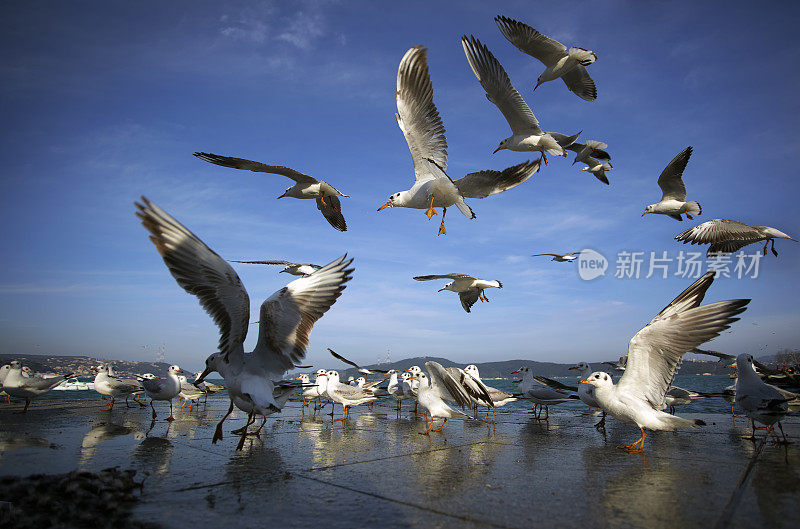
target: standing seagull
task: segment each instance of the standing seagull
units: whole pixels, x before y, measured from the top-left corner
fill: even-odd
[[[28,409],[31,399],[38,397],[47,393],[60,384],[71,377],[72,373],[52,377],[26,376],[23,373],[23,367],[19,361],[12,361],[9,365],[9,369],[3,381],[3,389],[10,397],[25,398],[25,405],[22,413],[26,413]]]
[[[463,198],[483,198],[512,188],[524,182],[539,170],[539,161],[527,162],[499,171],[481,171],[468,174],[455,182],[446,174],[447,160],[447,145],[444,126],[433,100],[433,91],[427,64],[427,50],[420,46],[416,46],[407,51],[400,63],[397,76],[397,122],[404,135],[411,153],[415,176],[415,184],[408,190],[392,194],[378,211],[388,207],[404,207],[424,210],[429,219],[437,214],[433,207],[443,207],[442,218],[438,234],[446,234],[444,223],[447,208],[454,205],[469,219],[476,217]]]
[[[300,199],[316,199],[317,206],[331,226],[340,231],[347,231],[345,219],[342,214],[341,205],[338,196],[349,198],[326,182],[287,167],[271,165],[240,158],[222,156],[210,153],[196,152],[195,156],[205,161],[221,166],[245,170],[283,175],[295,181],[295,185],[286,189],[284,193],[276,198],[290,197]]]
[[[495,280],[487,280],[479,279],[469,275],[453,273],[454,274],[416,276],[412,279],[419,281],[427,281],[439,279],[453,279],[438,291],[439,292],[446,290],[457,292],[464,310],[469,313],[471,308],[478,300],[490,302],[483,292],[487,288],[503,288],[502,282]]]
[[[439,428],[433,431],[442,431],[447,419],[457,416],[468,418],[466,414],[450,407],[445,401],[454,401],[460,406],[468,408],[471,404],[470,397],[458,381],[439,363],[430,360],[424,364],[428,372],[428,377],[423,372],[412,377],[419,380],[419,386],[417,396],[418,401],[428,412],[431,416],[431,421],[424,434],[428,436],[434,422],[435,418],[442,418],[443,422]]]
[[[152,419],[155,420],[157,415],[153,404],[155,400],[168,401],[170,406],[170,416],[165,420],[170,421],[174,421],[172,399],[179,395],[181,391],[181,383],[177,373],[183,373],[179,366],[173,365],[168,368],[167,377],[163,378],[143,379],[141,383],[147,395],[151,398]]]
[[[787,239],[799,242],[781,231],[767,226],[752,226],[734,220],[720,219],[714,219],[684,231],[676,236],[675,239],[684,243],[697,244],[710,244],[707,255],[718,253],[733,253],[745,246],[765,240],[763,251],[766,256],[768,244],[772,242],[772,252],[777,258],[778,254],[774,247],[774,239],[779,238]]]
[[[286,273],[297,276],[306,276],[311,274],[322,267],[318,265],[307,263],[295,263],[284,260],[265,260],[245,261],[233,260],[230,262],[249,264],[280,265],[285,267],[278,273]]]
[[[737,357],[736,366],[738,375],[735,386],[735,405],[750,419],[753,430],[753,439],[755,431],[754,421],[764,424],[768,431],[773,431],[773,425],[777,422],[786,443],[786,438],[780,421],[788,411],[787,399],[779,388],[763,382],[756,372],[753,363],[753,355],[741,354]]]
[[[578,251],[576,252],[572,252],[565,254],[546,253],[538,254],[534,254],[531,256],[551,256],[553,257],[552,261],[561,262],[572,262],[578,259],[578,257],[583,251]]]
[[[568,89],[583,99],[589,101],[595,100],[597,96],[595,84],[585,68],[597,60],[597,56],[594,52],[578,47],[572,47],[568,49],[561,43],[542,34],[528,25],[506,17],[498,15],[495,20],[502,34],[515,46],[523,52],[541,61],[547,68],[539,76],[534,90],[544,83],[561,77]]]
[[[625,422],[636,424],[640,429],[642,437],[630,445],[621,448],[631,451],[642,452],[646,436],[645,428],[653,430],[671,430],[705,424],[702,420],[683,419],[662,411],[666,402],[666,395],[682,357],[687,352],[718,335],[740,318],[735,317],[746,309],[749,299],[727,300],[700,306],[707,290],[713,283],[715,272],[709,271],[679,295],[629,341],[627,367],[618,384],[614,385],[610,375],[603,372],[594,372],[587,379],[580,381],[595,385],[595,399],[605,411]]]
[[[197,296],[202,307],[212,316],[220,331],[219,351],[207,357],[205,369],[194,383],[198,384],[213,371],[218,372],[225,380],[231,402],[228,412],[218,424],[212,442],[222,439],[222,423],[233,410],[234,399],[252,402],[252,414],[266,415],[280,410],[282,404],[277,398],[285,393],[276,386],[286,371],[295,367],[304,358],[312,326],[335,302],[352,276],[351,259],[342,256],[308,276],[293,281],[273,294],[263,302],[260,309],[258,342],[251,354],[245,354],[243,345],[249,328],[250,300],[241,280],[229,264],[180,223],[146,198],[142,197],[143,204],[136,203],[137,214],[171,273],[181,287],[189,293]]]
[[[536,117],[512,84],[506,72],[486,46],[473,36],[462,36],[461,41],[469,64],[486,93],[486,97],[499,108],[511,128],[512,136],[502,140],[494,153],[502,149],[517,151],[541,151],[544,162],[547,164],[546,152],[556,155],[565,155],[564,149],[552,135],[542,130]]]
[[[688,219],[693,219],[693,214],[699,215],[703,212],[699,203],[695,201],[686,202],[686,188],[682,179],[682,175],[687,165],[693,148],[689,146],[676,156],[661,173],[657,182],[662,191],[662,199],[657,203],[647,206],[642,216],[651,213],[664,214],[682,222],[681,214],[685,213]]]

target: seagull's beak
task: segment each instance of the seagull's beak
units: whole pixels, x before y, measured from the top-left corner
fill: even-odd
[[[498,146],[492,153],[493,154],[497,153],[500,149],[501,151],[501,147]]]
[[[514,374],[519,373],[519,370],[514,370],[516,371],[512,371],[511,374]]]
[[[640,216],[644,216],[648,213],[650,212],[646,211]]]
[[[737,367],[735,363],[733,364],[727,365],[724,367],[729,368],[735,368]]]
[[[378,208],[377,211],[382,211],[380,210],[384,209],[388,207],[391,207],[391,202],[389,201],[387,201],[387,203]]]
[[[576,366],[571,366],[573,367],[568,368],[568,370],[575,370],[580,369]]]
[[[180,369],[175,372],[179,373],[183,373],[185,372],[181,369]]]
[[[537,80],[537,83],[534,88],[534,92],[542,83],[541,81]]]
[[[586,379],[582,379],[584,380],[580,380],[579,383],[590,383],[590,380]]]
[[[207,367],[206,368],[194,382],[195,387],[196,385],[204,381],[204,378],[209,375],[212,371],[211,368]]]
[[[436,291],[439,292],[444,291],[445,289],[444,287],[438,290]]]

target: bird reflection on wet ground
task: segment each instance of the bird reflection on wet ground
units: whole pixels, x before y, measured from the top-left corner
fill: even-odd
[[[398,419],[392,402],[352,411],[345,428],[323,413],[303,416],[298,403],[292,402],[280,413],[268,418],[259,437],[247,436],[242,451],[234,450],[239,438],[229,432],[244,425],[247,417],[235,411],[217,444],[210,443],[216,424],[228,408],[224,398],[210,398],[207,406],[176,411],[175,422],[151,421],[148,409],[122,408],[100,413],[96,404],[80,401],[52,402],[52,407],[32,409],[26,420],[5,421],[14,407],[0,407],[0,476],[61,473],[76,470],[96,472],[111,467],[136,470],[145,487],[132,516],[145,520],[177,515],[182,505],[191,505],[192,517],[198,526],[249,525],[254,518],[299,527],[320,523],[319,513],[334,510],[338,514],[327,522],[331,527],[376,524],[387,527],[420,525],[469,527],[596,526],[599,519],[604,527],[706,527],[725,519],[733,526],[791,527],[800,522],[796,501],[800,488],[800,445],[776,446],[770,441],[758,452],[756,443],[744,439],[750,425],[723,415],[702,415],[709,426],[695,431],[653,432],[643,455],[633,455],[614,449],[631,437],[631,427],[609,418],[604,429],[595,429],[596,416],[575,410],[551,409],[549,421],[538,421],[524,410],[498,412],[496,425],[474,420],[450,420],[444,432],[423,436],[425,421],[405,409]],[[784,424],[790,439],[800,441],[800,420],[790,416]]]

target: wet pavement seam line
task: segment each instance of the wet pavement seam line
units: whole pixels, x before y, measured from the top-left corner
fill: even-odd
[[[715,529],[719,529],[728,527],[739,504],[748,482],[753,469],[758,461],[763,450],[766,444],[766,437],[764,437],[750,461],[741,476],[728,502],[723,509],[719,519],[715,525]]]
[[[396,499],[371,492],[358,489],[348,486],[330,482],[319,478],[298,473],[296,476],[323,484],[343,489],[352,492],[358,493],[382,500],[391,502],[447,517],[476,524],[483,526],[494,527],[500,529],[512,529],[512,526],[501,525],[486,520],[474,518],[467,516],[450,513],[403,500]]]

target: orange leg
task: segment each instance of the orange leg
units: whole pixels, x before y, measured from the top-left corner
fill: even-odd
[[[443,214],[441,222],[437,236],[440,235],[445,234],[447,233],[445,227],[444,222],[447,209],[447,207],[443,208]]]
[[[327,206],[326,202],[324,200],[324,195],[323,195],[320,197],[320,201],[323,206]]]
[[[344,424],[345,420],[346,421],[348,413],[348,406],[343,406],[344,408],[343,417],[339,419],[335,419],[335,421],[340,421]]]
[[[644,429],[640,427],[641,433],[641,438],[636,441],[630,445],[624,446],[618,446],[617,448],[626,450],[632,452],[640,453],[643,452],[644,442],[647,435]],[[638,444],[639,448],[635,448]]]
[[[104,411],[111,411],[113,408],[114,402],[114,398],[110,396],[110,400],[109,407],[103,410]]]
[[[443,422],[438,429],[435,429],[431,431],[441,432],[444,426],[447,421],[447,418],[444,418]],[[433,423],[433,419],[432,417],[431,426]]]
[[[174,421],[172,401],[171,400],[169,401],[170,405],[170,416],[165,420],[172,422],[170,421]]]
[[[430,432],[434,422],[432,415],[431,418],[430,424],[428,424],[427,420],[427,416],[426,414],[425,420],[427,428],[425,432],[421,432],[421,434],[425,435],[429,435]]]
[[[545,165],[548,165],[548,161],[546,156],[545,149],[543,146],[541,149],[542,157],[543,162],[544,160]]]
[[[434,195],[431,195],[429,208],[424,213],[428,216],[429,220],[435,215],[437,214],[435,210],[433,209]]]

